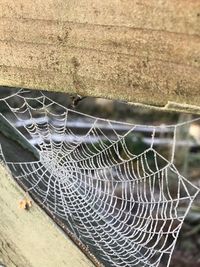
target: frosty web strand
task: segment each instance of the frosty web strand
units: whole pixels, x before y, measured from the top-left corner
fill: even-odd
[[[183,124],[164,126],[155,126],[135,125],[92,117],[66,108],[56,103],[41,93],[38,98],[25,97],[21,91],[12,96],[2,99],[20,123],[24,124],[24,118],[30,120],[30,125],[23,125],[31,138],[38,140],[40,160],[33,162],[6,162],[2,155],[2,159],[10,169],[14,176],[22,182],[30,192],[40,200],[49,210],[53,214],[65,222],[72,233],[85,243],[106,266],[132,266],[159,266],[161,259],[168,266],[181,226],[194,198],[199,190],[178,172],[174,164],[174,158],[176,139],[176,129]],[[134,135],[137,130],[141,126],[149,129],[151,133],[151,143],[148,148],[138,154],[133,153],[128,147],[127,138]],[[171,159],[167,159],[154,148],[154,142],[156,133],[164,130],[169,127],[172,133],[171,146]],[[81,136],[76,133],[68,126],[73,118],[77,114],[83,119],[88,121],[90,128]],[[20,105],[17,109],[9,103],[12,97],[18,98]],[[189,207],[184,215],[178,210],[183,203]],[[173,193],[170,187],[170,179],[173,179]],[[118,132],[119,125],[124,131]],[[42,115],[42,119],[38,119],[38,113]],[[104,129],[109,129],[109,135]],[[54,112],[59,108],[59,113]],[[67,141],[70,135],[71,141]]]

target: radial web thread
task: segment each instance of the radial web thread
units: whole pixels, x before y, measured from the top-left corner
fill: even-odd
[[[184,124],[161,126],[135,125],[93,117],[64,107],[42,94],[36,97],[27,97],[21,90],[14,95],[1,99],[0,103],[6,104],[18,123],[27,131],[22,133],[31,140],[37,140],[38,160],[31,162],[7,162],[1,150],[2,159],[16,179],[20,180],[31,194],[36,197],[53,215],[66,224],[69,230],[90,249],[105,266],[138,267],[155,266],[169,266],[172,253],[184,219],[188,212],[193,200],[199,192],[199,188],[194,185],[187,179],[179,173],[174,163],[174,157],[176,141],[176,130]],[[134,153],[134,148],[130,149],[130,140],[141,126],[151,132],[149,147],[138,153]],[[157,151],[154,145],[155,135],[160,132],[165,132],[166,128],[171,131],[171,155],[169,159]],[[70,127],[70,123],[76,115],[85,120],[90,126],[87,130],[83,129],[81,135]],[[11,105],[13,97],[17,98],[18,108]],[[179,208],[183,205],[187,207],[185,213]],[[30,122],[25,124],[25,120]]]

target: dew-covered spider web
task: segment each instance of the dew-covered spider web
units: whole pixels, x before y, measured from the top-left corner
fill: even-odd
[[[11,115],[6,120],[16,121],[15,125],[37,150],[39,158],[31,162],[13,162],[7,161],[2,148],[1,157],[9,168],[15,178],[21,182],[32,195],[36,197],[55,217],[65,223],[70,231],[89,248],[92,253],[106,266],[136,267],[153,266],[169,266],[171,256],[182,224],[194,199],[199,191],[198,187],[193,184],[177,170],[174,160],[176,149],[176,131],[185,124],[153,126],[132,124],[108,120],[90,116],[62,106],[41,93],[36,97],[30,97],[22,90],[13,95],[3,98],[0,102],[8,107]],[[160,152],[156,149],[155,142],[157,136],[168,131],[171,137],[169,141],[170,153]],[[141,128],[150,134],[145,146],[142,142],[137,150],[135,140],[137,133]],[[79,131],[72,128],[71,123],[78,114]],[[81,128],[81,123],[83,119],[88,128]],[[187,207],[184,212],[180,209],[181,205]],[[15,97],[15,106],[11,101]]]

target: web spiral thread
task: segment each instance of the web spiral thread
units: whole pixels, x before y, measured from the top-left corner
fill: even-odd
[[[185,217],[199,189],[180,174],[174,163],[174,158],[176,138],[176,130],[181,124],[166,126],[141,126],[150,130],[151,138],[150,146],[139,153],[134,153],[134,149],[130,149],[129,141],[141,125],[135,125],[93,117],[65,108],[42,94],[38,97],[33,98],[24,96],[23,92],[19,92],[14,96],[1,99],[7,106],[21,124],[32,139],[37,140],[40,158],[36,161],[30,162],[6,162],[1,150],[2,159],[7,165],[15,178],[20,180],[31,193],[39,199],[52,214],[65,223],[73,234],[90,248],[90,249],[105,266],[138,267],[157,266],[161,263],[169,266],[171,256],[180,230]],[[154,142],[156,134],[165,130],[167,127],[172,131],[171,148],[171,156],[168,160],[155,149]],[[90,127],[87,131],[83,129],[81,135],[69,127],[71,121],[77,114],[89,123]],[[14,108],[9,102],[12,97],[18,98],[19,106]],[[180,211],[181,205],[188,206],[185,212]],[[25,119],[30,121],[29,125],[23,123]],[[39,119],[38,114],[42,115],[42,119]],[[173,188],[170,183],[173,178]],[[122,130],[118,131],[119,125]],[[59,109],[59,113],[54,111]],[[109,133],[104,129],[109,129]],[[70,136],[70,141],[66,138]]]

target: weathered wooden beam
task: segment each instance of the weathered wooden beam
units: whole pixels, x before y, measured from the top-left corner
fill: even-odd
[[[9,0],[0,0],[0,84],[3,85],[60,91],[100,97],[104,97],[161,106],[166,105],[170,101],[200,106],[200,0],[171,0],[163,1],[129,0],[125,1],[119,0],[86,1],[80,0],[73,1],[55,0],[37,1]]]
[[[17,266],[24,267],[39,267],[37,266],[53,267],[57,266],[62,267],[90,267],[94,266],[93,264],[79,249],[69,238],[63,235],[61,231],[41,209],[33,202],[32,207],[28,211],[20,209],[18,201],[22,200],[24,197],[24,193],[20,187],[16,183],[11,176],[5,166],[0,163],[0,264],[3,264],[8,267],[13,267]]]

